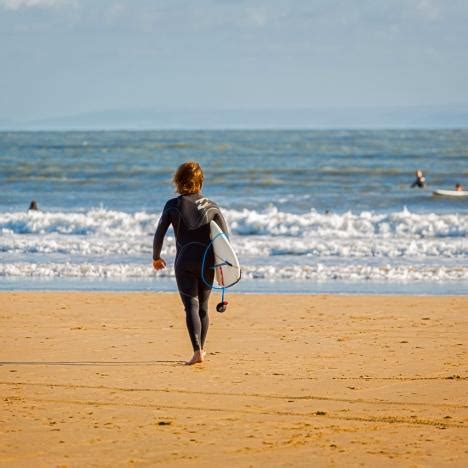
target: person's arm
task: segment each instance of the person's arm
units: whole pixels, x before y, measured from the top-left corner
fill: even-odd
[[[229,230],[226,222],[223,216],[219,210],[218,210],[217,214],[213,217],[213,219],[218,225],[226,236],[229,237]]]
[[[153,262],[155,261],[162,260],[160,256],[163,244],[164,237],[166,233],[171,222],[171,217],[170,219],[169,211],[166,205],[163,211],[160,219],[154,236],[153,245]],[[164,264],[165,266],[165,262],[163,260]]]

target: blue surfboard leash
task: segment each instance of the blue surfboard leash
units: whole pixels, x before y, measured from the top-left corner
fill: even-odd
[[[202,261],[201,270],[201,276],[202,280],[207,287],[217,290],[221,290],[221,301],[216,307],[217,312],[223,312],[226,310],[227,302],[224,300],[225,296],[225,290],[230,287],[237,283],[240,279],[230,285],[214,286],[214,278],[212,284],[210,284],[206,281],[205,274],[205,270],[206,258],[208,254],[209,250],[212,246],[213,242],[220,236],[226,236],[222,231],[212,239],[205,249]],[[216,268],[225,265],[232,266],[232,264],[226,260],[221,263],[215,264],[209,268],[216,270]]]

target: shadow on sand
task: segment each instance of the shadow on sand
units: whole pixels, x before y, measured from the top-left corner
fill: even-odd
[[[8,365],[25,366],[35,366],[33,365],[42,366],[121,366],[144,365],[149,365],[147,366],[162,364],[185,364],[185,361],[179,360],[151,360],[149,361],[4,361],[0,362],[0,366]]]

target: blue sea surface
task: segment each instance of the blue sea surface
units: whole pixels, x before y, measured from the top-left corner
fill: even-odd
[[[152,234],[165,201],[175,195],[170,179],[179,163],[189,160],[200,161],[205,173],[204,194],[219,203],[231,224],[232,238],[245,268],[245,279],[236,289],[240,291],[326,292],[468,293],[468,198],[455,199],[432,196],[432,190],[453,188],[456,182],[468,187],[468,129],[445,130],[360,130],[178,131],[0,132],[0,289],[29,289],[63,287],[91,289],[98,283],[104,289],[175,289],[172,269],[158,276],[150,269]],[[423,170],[427,180],[425,189],[410,188],[416,169]],[[175,252],[170,232],[164,253],[170,262]],[[26,213],[30,200],[37,200],[41,212]]]

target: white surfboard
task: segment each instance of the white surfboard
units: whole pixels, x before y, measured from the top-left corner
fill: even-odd
[[[215,275],[217,283],[222,287],[227,287],[231,286],[239,281],[241,277],[241,271],[239,261],[228,239],[216,222],[212,221],[210,223],[210,239],[211,237],[215,261]]]
[[[440,189],[433,192],[433,195],[437,196],[454,197],[468,197],[468,191],[445,190]]]

